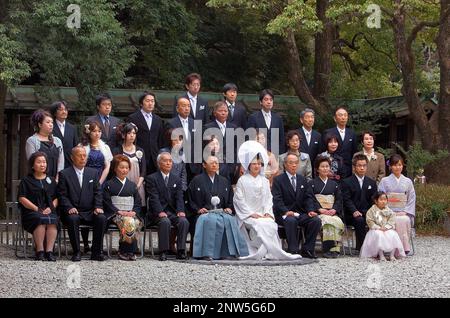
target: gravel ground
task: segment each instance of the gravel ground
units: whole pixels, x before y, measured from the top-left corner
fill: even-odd
[[[397,262],[380,262],[373,260],[362,260],[357,257],[344,257],[337,259],[322,259],[312,264],[289,266],[248,266],[202,265],[170,261],[162,262],[147,257],[135,262],[125,262],[114,259],[103,262],[83,261],[79,263],[73,263],[67,260],[60,260],[54,263],[25,260],[16,260],[11,249],[6,247],[0,247],[0,297],[172,297],[177,298],[194,297],[213,297],[346,297],[450,297],[450,238],[434,237],[419,237],[415,239],[416,247],[416,255]],[[68,266],[74,264],[80,267],[80,288],[68,287]]]

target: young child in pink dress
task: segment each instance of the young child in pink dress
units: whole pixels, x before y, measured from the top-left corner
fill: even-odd
[[[403,246],[398,234],[395,230],[395,213],[387,206],[388,200],[387,196],[385,192],[379,191],[374,195],[373,199],[375,204],[367,211],[366,217],[366,221],[369,228],[370,229],[366,236],[361,249],[360,258],[366,258],[371,257],[375,258],[377,257],[381,260],[386,260],[384,253],[391,253],[389,258],[392,262],[398,258],[405,257],[405,254]]]

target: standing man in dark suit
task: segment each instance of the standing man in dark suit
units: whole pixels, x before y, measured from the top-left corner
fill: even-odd
[[[87,157],[85,149],[81,145],[72,149],[72,158],[73,166],[62,170],[59,175],[58,191],[60,196],[59,203],[62,221],[67,226],[70,240],[73,251],[72,261],[81,261],[80,247],[79,228],[80,224],[93,226],[93,239],[91,260],[103,261],[103,237],[106,227],[107,219],[103,211],[102,193],[99,182],[97,171],[94,169],[86,167]]]
[[[160,255],[160,260],[165,262],[169,249],[169,240],[172,224],[177,230],[177,259],[186,259],[186,240],[189,229],[189,223],[186,217],[181,179],[175,175],[171,173],[172,165],[173,164],[171,154],[167,152],[163,152],[158,155],[157,160],[159,167],[159,171],[145,177],[146,185],[146,192],[149,199],[149,203],[150,221],[158,225],[158,235]]]
[[[188,98],[187,99],[190,103],[191,108],[189,116],[195,120],[201,120],[203,125],[209,121],[210,117],[209,109],[208,105],[208,101],[202,97],[198,95],[201,87],[201,78],[200,74],[196,73],[191,73],[186,76],[185,83],[185,87],[188,91],[180,97]],[[174,108],[174,116],[176,116],[176,111],[177,103],[175,103]],[[178,101],[178,98],[175,99]]]
[[[232,124],[234,124],[237,128],[241,128],[245,130],[247,126],[247,112],[245,106],[240,102],[236,101],[237,97],[237,88],[236,84],[232,83],[228,83],[224,85],[223,90],[224,99],[229,111],[228,113],[228,117],[227,121]]]
[[[202,147],[201,149],[202,138],[195,138],[195,134],[197,130],[200,135],[202,131],[201,127],[196,127],[193,119],[189,116],[191,107],[189,101],[186,97],[179,97],[177,101],[177,115],[167,122],[167,129],[177,129],[172,134],[178,131],[180,136],[183,136],[183,152],[185,156],[187,165],[186,167],[188,178],[188,184],[192,179],[193,177],[201,173],[201,165],[195,164],[202,162]],[[195,156],[195,152],[197,152],[197,156]],[[201,143],[198,146],[197,143]]]
[[[151,174],[157,171],[157,158],[159,150],[164,147],[164,128],[162,120],[159,116],[153,113],[156,102],[156,97],[154,93],[148,92],[144,92],[139,99],[140,110],[132,113],[125,121],[134,123],[138,128],[136,139],[136,144],[143,149],[145,153],[147,174]]]
[[[366,233],[366,213],[373,203],[372,198],[375,193],[377,193],[377,184],[374,180],[366,176],[368,161],[367,157],[361,154],[355,156],[352,163],[354,168],[354,174],[350,177],[343,180],[342,186],[342,190],[344,202],[344,209],[346,224],[351,224],[355,227],[356,241],[356,248],[359,252],[364,241]]]
[[[102,132],[101,139],[111,148],[109,149],[113,149],[118,146],[116,136],[117,128],[121,122],[119,118],[110,115],[112,108],[112,100],[109,94],[105,93],[96,96],[96,104],[98,112],[96,115],[87,118],[86,123],[89,123],[95,121],[99,123],[101,127]]]
[[[250,115],[248,119],[247,128],[251,127],[257,129],[267,129],[267,133],[266,137],[267,143],[267,150],[268,150],[275,154],[276,158],[280,154],[285,153],[285,147],[284,126],[282,118],[277,114],[271,111],[273,107],[274,93],[269,89],[265,89],[261,91],[259,98],[260,103],[261,107],[261,110],[255,112]],[[272,141],[272,135],[276,135],[278,131],[278,138]],[[276,143],[278,143],[278,147],[276,147]],[[278,148],[278,154],[276,151]]]
[[[353,156],[357,151],[358,144],[355,132],[350,128],[346,127],[348,120],[348,112],[345,108],[341,106],[336,109],[334,117],[337,126],[326,130],[323,135],[323,147],[326,147],[325,142],[324,142],[328,135],[335,135],[338,140],[338,148],[336,154],[340,155],[343,159],[344,163],[343,168],[343,177],[346,178],[352,175],[352,160]]]
[[[67,168],[72,165],[71,158],[71,153],[72,149],[78,144],[78,136],[76,127],[68,122],[67,123],[68,111],[66,102],[62,101],[56,101],[50,106],[50,111],[55,120],[56,125],[53,126],[53,135],[57,137],[61,140],[63,145],[64,159],[64,167]]]
[[[296,172],[299,162],[298,156],[294,154],[288,154],[284,160],[284,168],[285,172],[274,178],[272,189],[274,213],[276,218],[277,223],[284,226],[288,244],[288,253],[298,253],[299,243],[298,230],[298,226],[305,228],[305,242],[302,247],[301,256],[309,258],[316,258],[314,250],[316,238],[321,228],[321,221],[314,210],[312,198],[312,194],[305,178]]]
[[[315,120],[315,113],[313,109],[307,108],[300,113],[300,123],[303,125],[298,130],[301,136],[300,151],[309,154],[312,165],[314,165],[315,159],[322,149],[322,138],[320,133],[313,129],[314,124]]]

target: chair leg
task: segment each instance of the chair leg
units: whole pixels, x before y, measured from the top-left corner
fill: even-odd
[[[149,243],[152,257],[154,257],[153,239],[152,236],[152,231],[150,228],[149,233]]]

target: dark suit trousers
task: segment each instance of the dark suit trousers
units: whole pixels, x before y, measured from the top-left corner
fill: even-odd
[[[285,229],[288,245],[288,251],[292,253],[298,252],[299,243],[298,230],[298,226],[304,227],[305,237],[305,242],[302,246],[302,250],[314,252],[316,238],[321,228],[321,220],[317,217],[310,218],[306,213],[301,213],[298,218],[291,216],[286,217],[283,221],[283,225]]]
[[[103,252],[103,238],[107,223],[107,217],[103,214],[95,215],[94,213],[92,216],[92,221],[88,222],[83,219],[77,214],[73,214],[71,215],[67,215],[63,218],[64,222],[67,227],[70,240],[72,248],[75,253],[80,251],[80,245],[79,228],[80,224],[83,225],[88,225],[93,227],[93,233],[92,254],[97,255]]]
[[[356,243],[356,248],[357,250],[361,250],[362,245],[364,241],[367,230],[366,225],[366,221],[365,217],[359,217],[355,218],[352,216],[353,217],[347,219],[347,224],[351,224],[353,225],[355,229]]]
[[[168,214],[168,218],[159,218],[155,219],[155,223],[157,224],[158,228],[158,246],[160,251],[169,251],[169,242],[171,231],[172,224],[177,230],[177,250],[186,250],[186,243],[187,235],[189,231],[189,222],[186,217],[179,217],[174,214]]]

